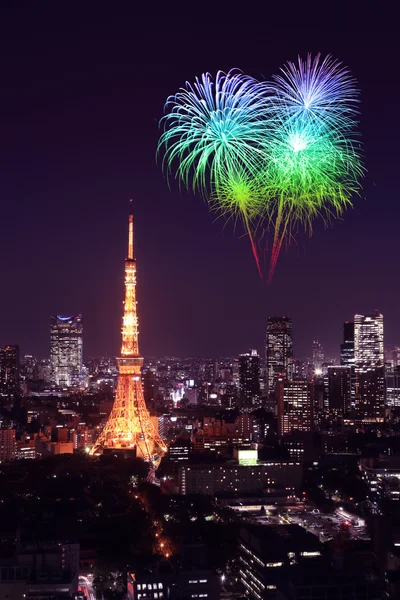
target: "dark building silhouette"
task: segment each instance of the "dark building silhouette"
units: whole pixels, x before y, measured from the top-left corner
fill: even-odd
[[[239,356],[239,391],[241,404],[243,409],[248,410],[259,407],[261,394],[260,387],[260,358],[256,350],[251,350],[250,352]]]
[[[332,366],[328,368],[327,382],[328,380],[327,393],[327,412],[330,418],[334,420],[341,419],[351,410],[352,390],[352,368],[349,366]]]
[[[354,367],[354,322],[345,322],[343,326],[343,342],[340,347],[340,361],[342,366]]]

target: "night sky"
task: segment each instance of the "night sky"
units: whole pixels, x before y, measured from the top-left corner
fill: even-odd
[[[239,13],[234,11],[235,3],[187,4],[182,12],[175,2],[158,9],[158,3],[33,2],[3,3],[0,8],[0,172],[0,344],[19,343],[23,352],[49,356],[49,315],[83,313],[85,356],[119,353],[128,199],[133,197],[136,220],[141,351],[145,355],[208,356],[234,355],[251,347],[262,350],[267,315],[292,315],[296,357],[310,356],[312,339],[320,339],[328,355],[337,356],[344,322],[355,313],[379,309],[385,316],[385,346],[400,345],[399,293],[399,156],[400,122],[398,117],[400,48],[394,2],[376,3],[370,13],[365,2],[322,3],[317,10],[309,3],[247,3]],[[300,234],[297,244],[282,252],[271,286],[260,281],[248,240],[214,217],[200,198],[168,188],[154,159],[165,98],[201,72],[239,67],[252,76],[269,78],[287,60],[318,51],[335,55],[350,67],[362,90],[362,130],[367,171],[362,198],[355,198],[354,207],[330,228],[316,223],[312,239]]]

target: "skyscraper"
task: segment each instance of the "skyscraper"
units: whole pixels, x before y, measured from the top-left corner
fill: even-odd
[[[343,342],[340,347],[340,361],[342,366],[354,367],[354,322],[345,322],[343,326]]]
[[[327,395],[327,406],[326,408],[330,418],[335,419],[341,419],[351,410],[352,390],[352,369],[348,366],[329,366],[328,371],[327,380],[328,384]]]
[[[11,397],[19,393],[19,369],[20,365],[19,356],[19,345],[8,345],[0,348],[0,395]]]
[[[388,405],[394,407],[400,407],[400,366],[395,366],[390,369],[386,370],[386,396]]]
[[[278,430],[280,435],[288,434],[295,430],[300,431],[312,431],[314,427],[314,387],[313,383],[304,379],[302,380],[286,381],[282,378],[278,378],[276,384],[275,392],[276,396],[278,421]]]
[[[251,410],[258,407],[260,404],[260,359],[256,350],[251,350],[250,352],[239,356],[239,391],[242,407],[247,410]]]
[[[363,315],[357,314],[354,318],[354,356],[356,365],[384,366],[384,339],[383,314],[375,313],[371,315]]]
[[[384,409],[386,398],[386,390],[384,364],[384,338],[383,315],[376,313],[370,315],[354,315],[354,346],[355,368],[355,400],[357,415],[363,421],[382,421],[384,417]]]
[[[312,359],[314,367],[314,371],[318,374],[322,374],[322,365],[324,361],[324,352],[322,344],[319,341],[315,340],[317,341],[313,341],[312,348]]]
[[[275,383],[278,377],[291,381],[293,378],[293,351],[292,328],[292,322],[290,317],[268,317],[266,340],[266,376],[267,394],[273,394],[275,387]]]
[[[132,205],[130,205],[128,232],[128,255],[125,261],[125,296],[122,335],[121,357],[117,359],[118,365],[118,381],[116,395],[111,413],[103,429],[91,450],[91,454],[100,454],[104,449],[121,450],[136,450],[137,455],[156,466],[167,448],[158,431],[158,417],[151,418],[145,403],[141,375],[143,360],[139,352],[138,335],[139,334],[136,295],[136,259],[134,253],[134,222],[132,210]],[[154,475],[154,469],[150,472]]]
[[[60,387],[80,387],[83,382],[83,332],[82,315],[75,316],[51,316],[50,338],[51,383]]]

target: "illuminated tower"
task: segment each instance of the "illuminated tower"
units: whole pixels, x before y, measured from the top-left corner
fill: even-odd
[[[99,454],[104,449],[116,449],[123,450],[136,449],[137,456],[156,464],[167,448],[151,418],[145,403],[141,379],[141,371],[143,360],[139,353],[138,338],[138,323],[136,293],[136,260],[134,256],[134,223],[131,204],[129,219],[129,231],[128,256],[125,262],[125,296],[122,332],[122,340],[121,357],[117,359],[119,374],[115,400],[111,413],[105,426],[91,450],[91,454]]]

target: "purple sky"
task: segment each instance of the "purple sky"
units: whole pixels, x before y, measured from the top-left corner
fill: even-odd
[[[299,14],[267,3],[255,3],[256,11],[244,14],[220,9],[182,13],[170,8],[158,13],[154,2],[135,12],[136,3],[117,3],[118,11],[87,10],[84,5],[40,2],[0,7],[0,54],[1,68],[0,115],[0,274],[0,344],[20,343],[22,351],[48,355],[50,314],[84,313],[86,355],[119,353],[128,198],[133,197],[136,217],[141,352],[156,355],[233,355],[253,347],[262,349],[267,315],[292,315],[296,356],[309,356],[313,338],[322,341],[328,355],[337,355],[342,333],[342,323],[355,313],[379,309],[385,316],[386,346],[400,344],[399,294],[399,237],[400,207],[398,185],[400,124],[397,116],[399,95],[397,18],[387,10],[350,14],[337,2],[334,12],[325,15],[302,5]],[[334,54],[351,68],[362,89],[362,129],[368,173],[362,197],[355,199],[354,208],[328,230],[319,222],[311,239],[299,235],[298,243],[282,253],[270,287],[260,281],[247,239],[215,220],[201,199],[168,188],[154,158],[165,98],[198,73],[238,67],[256,77],[270,77],[284,62],[308,51]]]

